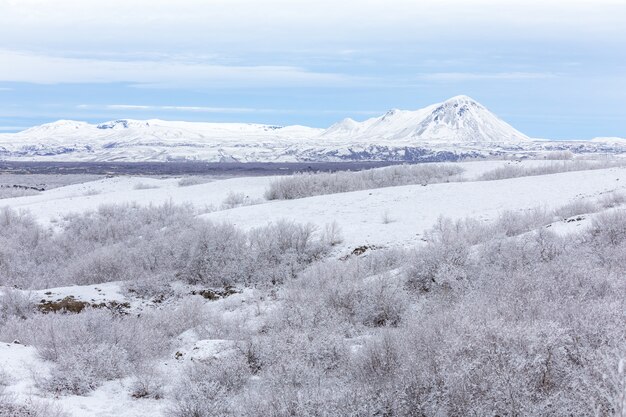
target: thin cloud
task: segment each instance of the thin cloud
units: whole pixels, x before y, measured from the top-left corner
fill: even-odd
[[[177,111],[190,112],[213,113],[265,113],[280,112],[280,110],[275,109],[236,107],[218,107],[196,106],[180,106],[164,105],[160,106],[154,105],[142,105],[120,104],[105,105],[105,108],[112,110],[136,110],[141,111],[160,110]]]
[[[518,80],[541,79],[553,78],[557,76],[553,73],[541,72],[509,72],[487,73],[465,72],[436,72],[438,73],[419,74],[418,79],[424,80],[445,82],[491,80]]]
[[[0,131],[5,131],[3,132],[12,131],[21,131],[26,129],[29,127],[19,126],[0,126]]]
[[[299,110],[289,109],[263,108],[239,107],[222,107],[200,106],[168,105],[148,105],[126,104],[113,104],[101,105],[81,104],[76,106],[77,109],[93,109],[125,111],[137,111],[141,112],[160,111],[190,112],[224,114],[264,113],[287,114],[342,114],[365,115],[377,115],[385,112],[381,110],[361,110],[303,109]]]
[[[123,61],[96,59],[59,57],[22,52],[0,50],[0,81],[9,82],[22,82],[40,84],[80,84],[103,83],[130,83],[138,86],[179,87],[211,87],[215,88],[226,87],[283,87],[330,86],[337,87],[356,84],[358,78],[341,74],[316,72],[293,66],[237,66],[166,60],[159,61],[155,60]]]

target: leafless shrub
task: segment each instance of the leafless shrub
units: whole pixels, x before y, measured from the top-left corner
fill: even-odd
[[[621,205],[626,202],[626,194],[619,192],[610,192],[612,193],[605,194],[600,198],[599,204],[604,208],[613,208]]]
[[[231,191],[223,202],[221,206],[222,210],[225,210],[234,208],[244,206],[252,205],[260,203],[260,201],[254,200],[247,196],[243,193],[235,193]]]
[[[6,186],[0,186],[0,199],[3,199],[19,197],[30,196],[39,194],[40,192],[34,189],[29,188]]]
[[[138,190],[154,189],[158,189],[159,187],[158,185],[154,184],[150,184],[142,182],[138,182],[140,183],[136,183],[133,187],[133,189]]]
[[[201,177],[184,177],[186,178],[181,178],[178,182],[178,186],[180,187],[184,187],[202,184],[205,183],[210,182],[210,179],[205,178]]]
[[[565,219],[583,214],[591,213],[596,212],[598,208],[596,204],[588,200],[577,199],[565,205],[555,209],[554,214],[560,218]]]
[[[419,165],[401,165],[354,172],[344,171],[333,173],[303,173],[281,178],[272,182],[264,195],[268,200],[281,199],[293,199],[319,195],[338,193],[377,188],[414,184],[426,184],[451,181],[463,172],[462,167],[451,165],[421,164]]]
[[[18,400],[10,396],[0,395],[0,417],[68,417],[68,414],[63,411],[60,407],[53,405],[45,401],[37,401],[33,399],[23,400]]]
[[[510,164],[496,168],[490,171],[483,173],[478,179],[484,181],[498,180],[528,176],[545,175],[565,172],[604,169],[624,165],[622,161],[595,161],[576,160],[572,161],[555,162],[547,165],[529,166]]]

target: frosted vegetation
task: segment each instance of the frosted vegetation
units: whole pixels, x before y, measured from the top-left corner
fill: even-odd
[[[28,196],[35,195],[39,194],[39,191],[33,189],[16,187],[10,186],[0,186],[0,199]]]
[[[457,165],[445,164],[420,164],[416,165],[398,165],[355,172],[343,171],[332,173],[323,172],[307,173],[298,173],[291,176],[279,178],[271,183],[266,191],[265,196],[268,200],[283,199],[294,199],[326,194],[330,194],[377,188],[417,184],[423,185],[446,182],[464,181],[469,180],[463,175],[463,169]],[[485,181],[577,171],[600,169],[623,166],[626,162],[611,160],[567,160],[531,166],[511,163],[483,173],[476,180]],[[552,156],[557,158],[561,154]]]
[[[316,231],[310,226],[284,222],[245,232],[229,224],[213,224],[196,219],[190,207],[170,205],[156,207],[108,206],[94,212],[66,217],[53,233],[41,227],[27,214],[0,210],[0,273],[6,286],[28,289],[123,280],[129,293],[148,299],[159,296],[160,307],[126,315],[106,308],[54,314],[39,313],[29,292],[6,288],[0,301],[0,340],[34,345],[42,358],[53,364],[51,373],[36,376],[37,387],[56,396],[89,394],[107,381],[130,377],[133,397],[161,399],[169,417],[260,416],[601,416],[620,415],[626,381],[618,365],[626,350],[626,308],[626,213],[623,194],[607,194],[598,204],[575,202],[554,211],[503,212],[495,221],[487,223],[472,219],[453,221],[443,218],[426,234],[423,246],[413,249],[381,249],[337,259],[331,249],[341,238],[336,226]],[[180,371],[163,374],[155,364],[170,358],[181,342],[181,335],[192,333],[203,339],[230,340],[232,349],[213,360],[188,362]],[[245,288],[257,295],[258,311],[252,315],[236,314],[242,302],[227,303],[229,299],[211,302],[176,288],[175,282],[194,288]],[[590,228],[564,238],[550,231],[552,222],[597,211]],[[57,412],[31,410],[6,415],[49,416]],[[19,406],[0,396],[0,410]],[[217,314],[213,305],[221,305],[229,314]]]
[[[287,177],[283,177],[271,183],[265,195],[268,200],[281,199],[294,199],[318,195],[330,194],[369,189],[414,184],[427,184],[454,181],[463,171],[462,167],[446,164],[420,164],[418,165],[400,165],[354,172],[348,171],[341,171],[333,173],[300,173]]]
[[[546,165],[531,166],[511,165],[506,165],[496,168],[481,175],[478,179],[487,181],[521,177],[543,175],[575,171],[581,171],[599,169],[604,169],[612,167],[624,166],[626,162],[617,161],[613,160],[576,160],[570,161],[552,162]]]
[[[270,284],[280,283],[293,276],[307,264],[323,256],[330,248],[335,238],[322,231],[315,232],[313,226],[282,222],[251,230],[245,233],[228,224],[215,224],[197,219],[192,207],[167,204],[161,206],[113,205],[100,207],[97,211],[66,216],[53,231],[42,227],[27,213],[5,208],[0,209],[0,272],[4,285],[28,289],[46,288],[71,285],[83,285],[114,281],[124,281],[137,292],[164,291],[174,276],[190,283],[198,283],[212,286]]]

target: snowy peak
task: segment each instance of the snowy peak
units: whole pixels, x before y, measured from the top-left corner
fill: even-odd
[[[500,119],[475,100],[467,96],[459,95],[437,104],[416,111],[390,110],[381,117],[370,119],[360,123],[349,124],[344,121],[334,125],[322,135],[331,136],[342,135],[349,138],[372,142],[383,139],[413,143],[426,142],[471,143],[506,143],[528,141],[529,138]]]
[[[30,128],[22,132],[23,133],[50,132],[48,134],[53,134],[59,132],[78,130],[82,129],[90,125],[85,122],[70,120],[59,120],[54,122],[44,124]]]
[[[341,121],[334,124],[330,127],[323,133],[326,135],[335,135],[333,134],[342,135],[348,135],[358,130],[360,123],[350,118],[346,118]]]
[[[111,121],[103,123],[97,125],[96,128],[101,129],[127,129],[131,127],[139,128],[142,127],[150,127],[149,121],[143,121],[124,119],[119,120]]]
[[[478,106],[482,107],[483,106],[472,98],[466,95],[458,95],[453,97],[452,97],[447,100],[443,103],[441,104],[458,105],[469,105]]]
[[[488,143],[499,142],[505,143],[525,141],[530,139],[500,119],[479,103],[467,96],[456,96],[435,107],[417,127],[412,135],[412,137],[438,141],[444,141]]]

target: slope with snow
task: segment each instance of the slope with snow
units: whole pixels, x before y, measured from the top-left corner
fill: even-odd
[[[491,222],[504,210],[523,211],[540,207],[551,209],[567,204],[583,196],[593,199],[610,192],[626,190],[626,168],[612,168],[600,170],[572,172],[501,180],[431,184],[426,186],[411,185],[312,197],[295,200],[274,201],[267,204],[237,208],[205,214],[203,218],[215,221],[226,221],[245,229],[257,227],[267,223],[286,219],[301,223],[311,222],[321,230],[334,220],[342,229],[345,247],[352,248],[364,245],[385,246],[417,245],[422,237],[420,233],[434,225],[440,216],[458,220],[468,217]]]
[[[583,196],[594,198],[606,193],[626,189],[626,168],[615,168],[516,178],[494,181],[474,181],[484,172],[512,163],[503,160],[460,163],[465,170],[461,182],[393,187],[312,197],[294,200],[265,200],[263,194],[274,177],[254,177],[219,180],[180,188],[177,179],[159,179],[128,177],[111,178],[52,189],[37,195],[0,200],[0,205],[30,211],[41,224],[53,224],[69,213],[95,210],[101,205],[114,203],[147,205],[168,203],[191,204],[209,220],[233,222],[236,226],[246,229],[285,219],[301,223],[311,222],[321,230],[335,220],[343,230],[345,250],[366,244],[388,246],[419,243],[423,231],[431,227],[440,215],[452,218],[474,217],[491,221],[503,210],[524,210],[542,206],[548,208],[563,205]],[[228,196],[233,193],[243,195],[253,205],[231,208],[222,205]],[[552,163],[549,161],[525,161],[514,165],[527,167]]]

